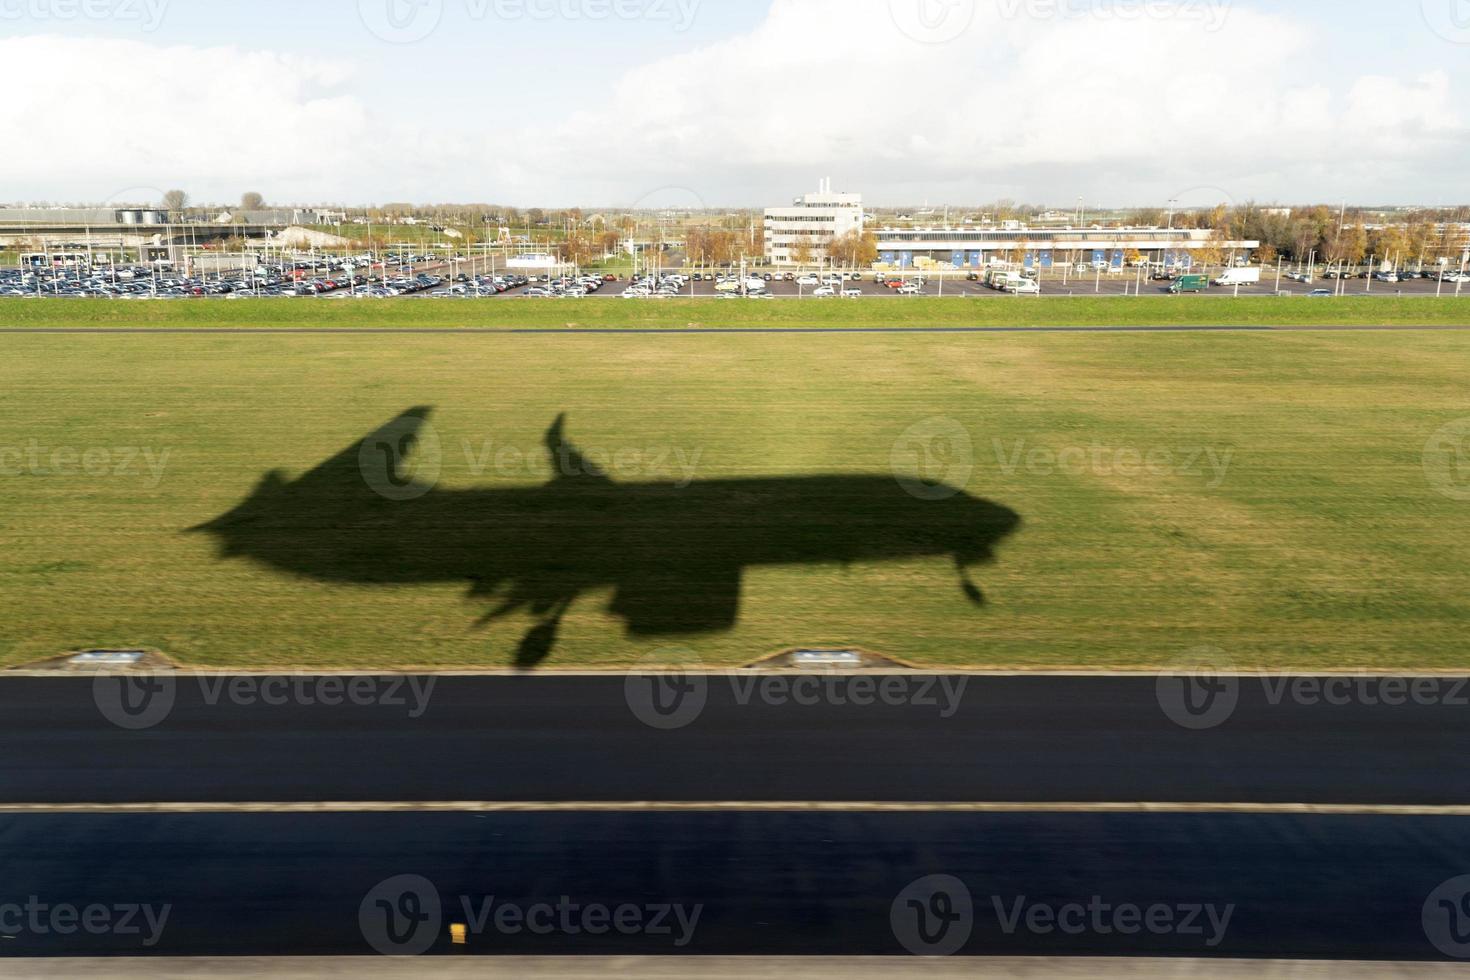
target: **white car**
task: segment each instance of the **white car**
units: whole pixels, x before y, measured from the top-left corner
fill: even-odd
[[[797,279],[797,285],[805,287],[815,287],[821,285],[821,281],[816,275],[804,275]]]
[[[899,295],[918,295],[922,294],[922,287],[916,284],[911,283],[900,287],[897,291]]]
[[[835,288],[831,286],[821,286],[813,291],[811,295],[814,297],[833,297],[837,295]]]
[[[1039,295],[1041,292],[1040,284],[1034,280],[1024,280],[1022,281],[1013,283],[1006,287],[1006,291],[1015,295]]]
[[[861,289],[844,289],[841,294],[843,298],[860,298],[864,295]]]

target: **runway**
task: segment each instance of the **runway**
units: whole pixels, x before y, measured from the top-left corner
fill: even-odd
[[[1234,678],[1199,730],[1178,724],[1180,688],[1151,677],[893,675],[892,679],[812,677],[810,686],[774,675],[702,674],[686,693],[650,676],[330,678],[179,675],[161,680],[157,691],[117,687],[115,678],[6,678],[0,682],[0,804],[343,802],[816,802],[1062,804],[1244,804],[1441,807],[1470,805],[1470,680],[1457,678],[1400,680],[1397,693],[1382,679],[1312,679]],[[124,694],[144,706],[129,730],[108,719]],[[668,718],[657,716],[650,697],[681,698]]]
[[[222,976],[269,956],[352,957],[404,951],[446,956],[532,957],[547,970],[577,967],[556,957],[706,958],[730,976],[761,976],[745,957],[906,957],[915,952],[994,958],[995,976],[1024,976],[1037,957],[1155,957],[1180,968],[1157,976],[1208,976],[1242,961],[1429,963],[1470,955],[1458,942],[1470,895],[1470,769],[1463,678],[1219,678],[1185,715],[1167,678],[894,674],[854,686],[859,675],[825,675],[816,686],[793,684],[791,675],[346,677],[178,674],[125,688],[116,677],[12,677],[0,681],[0,956],[232,957]],[[104,929],[60,931],[62,927],[94,914]]]

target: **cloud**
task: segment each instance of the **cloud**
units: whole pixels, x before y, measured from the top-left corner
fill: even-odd
[[[189,187],[199,198],[212,192],[228,200],[244,190],[271,183],[324,187],[349,163],[370,132],[368,110],[339,87],[352,76],[348,66],[316,59],[222,47],[159,46],[138,41],[40,35],[0,39],[0,60],[11,78],[43,81],[22,83],[31,96],[6,100],[8,144],[0,159],[0,180],[10,193],[29,188],[34,198],[106,200],[127,187],[167,185]]]
[[[766,186],[779,174],[795,192],[820,173],[841,172],[844,184],[890,200],[926,196],[975,201],[1007,193],[1031,200],[1071,200],[1077,193],[1114,203],[1164,200],[1178,189],[1208,184],[1234,189],[1231,196],[1310,197],[1327,189],[1378,198],[1400,198],[1407,188],[1376,188],[1362,181],[1376,161],[1420,159],[1428,181],[1451,175],[1468,142],[1445,71],[1409,83],[1385,77],[1324,82],[1344,74],[1309,26],[1293,17],[1199,2],[1052,3],[1036,0],[978,4],[968,29],[944,43],[921,43],[898,31],[887,0],[777,0],[764,24],[747,35],[643,66],[625,75],[613,90],[609,112],[577,114],[541,136],[538,172],[570,179],[593,145],[602,169],[683,181],[722,201],[722,187]],[[1352,169],[1335,165],[1347,154]]]
[[[493,200],[532,204],[628,205],[663,187],[680,187],[713,205],[770,203],[802,191],[826,173],[877,200],[978,202],[1005,195],[1037,202],[1159,203],[1191,188],[1217,187],[1234,199],[1443,200],[1460,190],[1459,170],[1470,144],[1462,112],[1465,70],[1457,61],[1408,79],[1356,71],[1340,61],[1330,31],[1296,13],[1274,14],[1220,0],[994,0],[927,37],[896,11],[908,0],[774,0],[764,20],[744,33],[636,66],[609,82],[589,78],[583,110],[556,105],[515,113],[402,111],[403,101],[382,100],[378,67],[277,53],[46,36],[0,39],[0,58],[10,77],[64,79],[43,99],[15,100],[9,108],[16,137],[0,160],[0,181],[39,198],[107,197],[110,189],[140,184],[188,186],[197,198],[232,199],[241,189],[260,188],[275,200]],[[432,41],[412,55],[433,59]]]

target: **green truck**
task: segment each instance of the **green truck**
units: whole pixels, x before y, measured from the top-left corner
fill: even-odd
[[[1205,291],[1209,285],[1208,275],[1185,274],[1178,277],[1169,288],[1170,294],[1197,293]]]

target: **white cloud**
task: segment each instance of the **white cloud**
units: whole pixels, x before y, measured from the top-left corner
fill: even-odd
[[[1003,195],[1039,201],[1159,202],[1194,188],[1216,188],[1233,198],[1443,200],[1464,194],[1459,170],[1470,144],[1458,105],[1466,78],[1458,61],[1405,80],[1341,63],[1318,27],[1301,19],[1203,0],[1010,1],[978,3],[969,29],[946,43],[920,44],[897,29],[887,0],[775,0],[765,20],[750,32],[635,67],[607,86],[589,83],[585,111],[533,106],[521,115],[407,112],[372,97],[383,67],[264,52],[46,36],[0,39],[7,77],[56,79],[45,98],[16,100],[7,107],[11,139],[0,159],[0,194],[60,199],[99,198],[138,184],[187,186],[198,198],[232,199],[242,189],[260,189],[276,200],[506,200],[530,203],[629,204],[668,185],[713,204],[762,203],[788,197],[827,173],[879,200],[977,201]],[[513,87],[501,104],[525,95]]]

